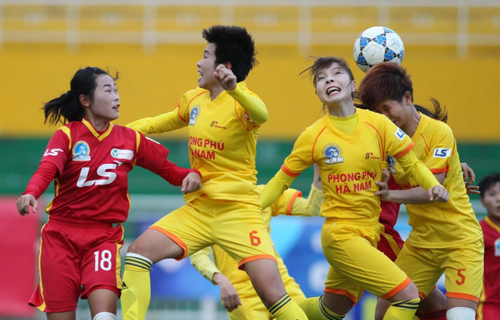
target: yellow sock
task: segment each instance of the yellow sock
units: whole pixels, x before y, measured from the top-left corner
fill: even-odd
[[[309,320],[323,320],[324,318],[319,306],[319,298],[321,297],[314,297],[312,298],[308,298],[301,301],[297,303],[298,305],[304,312],[307,316]]]
[[[152,262],[148,259],[139,255],[129,253],[126,257],[124,270],[123,283],[123,288],[121,297],[122,315],[124,320],[144,320],[146,316],[146,312],[149,306],[151,291],[150,286],[150,274],[149,270],[151,266]]]
[[[292,301],[288,294],[286,294],[268,309],[271,314],[278,320],[308,320],[307,316],[306,316],[302,310],[296,303]]]
[[[393,302],[386,312],[383,320],[412,320],[415,314],[420,302],[420,298],[414,298],[416,299]]]
[[[307,316],[309,320],[339,320],[343,319],[346,315],[340,315],[328,309],[324,304],[323,300],[323,296],[318,297],[310,298],[300,301],[298,304],[299,306],[304,312]]]

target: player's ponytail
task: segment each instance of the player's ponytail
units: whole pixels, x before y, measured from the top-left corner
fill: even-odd
[[[434,107],[434,112],[420,105],[415,104],[414,106],[416,110],[432,118],[443,122],[446,123],[448,119],[448,113],[446,107],[441,105],[438,100],[437,100],[433,98],[430,99]]]
[[[45,118],[45,123],[48,121],[50,125],[54,125],[60,122],[65,123],[75,121],[81,121],[84,115],[84,111],[83,107],[80,103],[79,98],[77,94],[71,90],[68,91],[60,96],[60,97],[53,99],[45,104],[44,108]],[[62,116],[63,120],[60,120]]]
[[[96,79],[98,75],[109,75],[106,71],[96,67],[86,67],[77,71],[73,77],[70,85],[71,89],[57,98],[51,100],[44,105],[45,124],[48,120],[49,124],[54,125],[60,122],[64,124],[68,122],[76,121],[80,121],[84,118],[85,110],[80,101],[80,95],[84,95],[89,97],[92,101],[94,92],[97,86]],[[114,79],[118,79],[118,73]]]

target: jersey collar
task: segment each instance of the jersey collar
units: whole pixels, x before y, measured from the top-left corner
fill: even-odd
[[[499,233],[500,233],[500,227],[495,224],[489,217],[485,217],[485,221],[494,229]]]
[[[96,130],[95,129],[91,123],[85,119],[82,119],[82,122],[96,138],[100,141],[101,141],[107,137],[111,132],[113,128],[114,125],[111,123],[109,123],[109,125],[107,129],[102,133],[100,133]]]
[[[325,124],[329,130],[342,139],[350,143],[353,143],[357,139],[361,127],[360,123],[364,121],[364,116],[362,112],[360,112],[360,109],[356,108],[355,114],[358,119],[356,127],[352,134],[353,135],[348,135],[343,132],[335,127],[335,126],[332,122],[329,114],[328,113],[324,116],[324,120]]]

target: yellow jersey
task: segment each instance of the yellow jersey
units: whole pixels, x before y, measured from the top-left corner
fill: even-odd
[[[212,101],[210,91],[198,87],[185,93],[181,98],[176,110],[156,117],[140,119],[126,126],[145,134],[166,132],[188,126],[189,143],[189,154],[191,167],[201,172],[203,187],[198,191],[185,195],[186,204],[204,193],[212,199],[234,200],[255,203],[259,203],[259,197],[255,189],[257,179],[255,165],[256,149],[259,125],[253,123],[245,109],[232,95],[244,96],[246,103],[263,103],[258,96],[248,89],[244,82],[240,82],[233,92],[223,91]]]
[[[248,295],[254,290],[246,272],[238,269],[237,262],[226,253],[223,249],[216,245],[212,246],[215,267],[209,257],[210,251],[208,247],[190,256],[191,262],[198,271],[207,279],[211,282],[214,273],[219,272],[226,276],[233,285],[247,281],[249,282],[248,291]],[[323,192],[311,186],[310,194],[307,199],[301,197],[302,193],[294,189],[288,189],[269,207],[262,211],[264,221],[269,225],[272,216],[283,215],[306,216],[319,216],[321,203],[323,199]],[[293,280],[288,273],[287,269],[281,257],[276,252],[278,267],[282,278],[284,282],[289,279]],[[260,185],[256,187],[259,193],[263,189],[264,185]],[[241,295],[245,296],[245,292],[237,292]]]
[[[301,172],[314,163],[319,165],[324,194],[324,198],[320,214],[325,217],[356,221],[363,224],[370,224],[377,223],[380,213],[380,199],[373,194],[380,189],[374,182],[381,180],[382,163],[388,154],[397,158],[403,156],[411,151],[413,143],[405,133],[384,116],[367,110],[355,109],[358,120],[353,133],[349,136],[336,128],[327,114],[305,130],[296,141],[293,151],[286,159],[281,169],[288,175],[292,177],[298,176]]]
[[[415,133],[412,138],[415,145],[413,149],[417,157],[421,161],[435,174],[447,173],[443,185],[449,191],[449,199],[446,203],[436,202],[415,205],[407,204],[406,206],[409,217],[409,223],[412,227],[408,240],[414,246],[428,248],[435,248],[458,247],[476,240],[482,237],[481,228],[476,218],[464,184],[456,142],[453,132],[447,124],[421,114],[421,118]],[[399,163],[392,158],[388,158],[391,173],[401,189],[409,189],[420,186],[415,180],[403,171]]]

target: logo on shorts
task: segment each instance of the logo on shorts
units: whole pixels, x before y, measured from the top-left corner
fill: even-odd
[[[393,157],[389,156],[387,158],[387,162],[389,166],[389,169],[392,174],[396,174],[396,170],[395,165],[396,163]]]
[[[91,160],[90,153],[90,148],[88,144],[84,141],[79,141],[75,143],[75,144],[72,151],[73,157],[73,161],[89,161]]]
[[[494,244],[495,252],[495,256],[500,256],[500,238],[496,240]]]
[[[199,105],[195,105],[191,111],[190,113],[190,117],[189,124],[190,126],[194,126],[196,124],[197,118],[198,117],[200,112],[200,108]]]
[[[323,148],[322,152],[326,159],[325,160],[325,164],[330,165],[341,163],[345,163],[344,162],[343,154],[341,149],[338,145],[334,144],[328,144]]]

